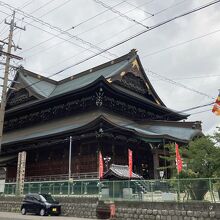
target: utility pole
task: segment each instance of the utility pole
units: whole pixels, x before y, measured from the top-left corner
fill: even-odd
[[[11,50],[13,46],[16,49],[22,49],[14,45],[13,44],[13,32],[15,28],[22,29],[20,30],[25,30],[25,28],[18,27],[15,22],[15,12],[14,10],[10,23],[8,23],[5,19],[5,24],[6,24],[10,25],[10,29],[8,38],[8,42],[1,41],[1,43],[6,44],[8,45],[7,50],[7,52],[1,51],[0,51],[2,55],[6,56],[5,68],[4,75],[1,101],[0,112],[0,152],[1,154],[1,150],[3,131],[4,121],[5,111],[6,101],[7,89],[9,70],[10,66],[10,62],[11,58],[14,58],[19,60],[23,59],[21,57],[11,54]]]

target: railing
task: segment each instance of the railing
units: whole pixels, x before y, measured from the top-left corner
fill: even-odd
[[[55,181],[64,180],[68,180],[69,177],[68,174],[62,174],[58,175],[54,175],[36,176],[30,176],[25,178],[25,182],[43,181]],[[71,178],[75,180],[86,179],[98,179],[98,172],[92,172],[88,173],[73,173],[71,174]],[[16,179],[14,178],[10,178],[6,180],[8,181],[6,182],[11,183],[16,182]]]
[[[220,202],[220,178],[216,178],[214,179],[187,179],[151,180],[142,180],[120,181],[110,181],[88,180],[75,180],[71,182],[67,180],[51,181],[41,181],[25,182],[24,189],[24,194],[31,193],[50,193],[53,195],[57,195],[81,197],[98,197],[104,200],[121,200],[158,201],[162,202],[171,201],[179,201],[183,202],[190,201]],[[7,195],[15,195],[16,183],[7,183],[4,185],[0,186],[0,193]]]

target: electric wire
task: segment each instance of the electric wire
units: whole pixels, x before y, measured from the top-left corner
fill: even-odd
[[[160,75],[152,71],[148,70],[148,72],[152,73],[152,74],[157,76],[158,78],[158,76],[164,80],[173,84],[181,87],[194,92],[196,93],[212,99],[214,99],[214,98],[202,92],[200,92],[194,89],[188,87],[180,83],[178,83],[166,77]],[[204,5],[197,8],[189,11],[189,12],[184,13],[184,15],[188,15],[188,14],[202,9],[211,5],[211,3],[209,3],[204,6]],[[49,78],[56,75],[61,73],[60,71],[56,73],[49,76]],[[163,22],[162,23],[163,24],[168,22],[167,21],[170,21],[175,20],[172,18],[168,20]],[[176,18],[183,17],[183,14],[180,15],[173,18]],[[30,85],[28,86],[30,86],[39,82],[40,81],[38,81],[34,83]],[[83,61],[79,61],[78,63],[82,62]],[[158,26],[158,25],[156,25],[152,27]],[[159,25],[160,26],[161,23],[160,22]],[[62,72],[64,71],[63,69]],[[218,0],[217,2],[219,2]],[[212,3],[213,5],[213,2]]]
[[[72,1],[73,0],[65,0],[67,1],[63,2],[62,3],[58,5],[54,8],[41,15],[40,18],[44,17],[54,11],[61,8],[62,7],[68,3]]]
[[[108,40],[112,40],[115,36],[116,37],[127,30],[137,25],[135,24],[131,26],[122,30],[116,34],[114,34],[108,38],[102,41],[95,45],[99,45],[104,43],[108,41]],[[79,54],[81,54],[88,51],[86,50],[82,50],[84,51],[80,51],[80,53],[77,53],[77,54],[64,59],[54,65],[48,67],[46,70],[48,70],[52,68],[69,60],[76,57]],[[185,2],[187,0],[183,0],[183,1],[173,4],[170,5],[170,6],[163,9],[155,13],[155,16],[164,12]],[[143,19],[142,21],[145,21],[151,18],[153,16],[149,16],[149,17]],[[111,19],[107,21],[102,23],[103,24],[111,20],[116,19],[114,18],[112,19]],[[146,5],[146,3],[143,4],[136,7],[142,7],[140,6]],[[153,2],[155,0],[151,0],[153,1],[147,2],[147,4]],[[86,32],[80,33],[80,35],[85,33],[88,31],[84,31]],[[93,27],[95,28],[89,29],[91,30],[96,28],[97,26]],[[130,9],[128,12],[127,10],[127,13],[131,11]],[[39,53],[37,53],[32,56],[34,56]],[[28,58],[31,56],[26,57]],[[55,45],[57,45],[56,43]],[[51,46],[50,48],[52,48]]]
[[[192,115],[199,114],[207,112],[211,112],[211,109],[207,109],[209,110],[205,110],[196,112],[190,114],[190,117]]]
[[[121,45],[139,36],[155,29],[159,27],[177,19],[185,16],[196,12],[213,5],[220,2],[220,0],[216,0],[208,3],[199,7],[193,9],[181,14],[166,20],[159,23],[150,27],[146,30],[144,30],[121,41],[117,43],[112,45],[109,47],[105,49],[103,49],[103,51],[96,54],[88,57],[76,63],[66,67],[55,73],[51,75],[51,77],[59,74],[78,65],[95,57],[103,53]]]
[[[22,8],[24,8],[28,6],[34,2],[36,0],[29,0],[31,1],[27,1],[19,7],[19,9]],[[5,31],[6,27],[5,25],[4,27],[0,32],[0,34],[4,35],[2,34],[6,33],[6,29]],[[4,20],[12,16],[13,15],[9,15],[1,21],[0,24],[3,22],[4,22]],[[1,33],[2,32],[4,33]]]
[[[38,17],[41,18],[42,18],[46,16],[56,10],[62,7],[71,1],[72,0],[68,0],[64,2],[63,2],[50,10]],[[44,6],[40,7],[42,10],[43,7]],[[66,29],[68,30],[72,29],[71,27],[70,29]],[[44,8],[46,5],[45,3]],[[36,12],[36,11],[37,10],[33,11]],[[33,14],[33,13],[34,12],[30,13]],[[17,34],[16,32],[15,35]],[[32,21],[31,23],[33,23]]]
[[[92,30],[93,30],[101,26],[114,20],[118,18],[119,17],[121,16],[119,15],[115,17],[114,17],[103,22],[97,25],[86,30],[79,33],[78,32],[78,36],[80,36],[91,31]],[[149,4],[149,2],[145,2],[144,4],[139,5],[134,8],[130,9],[125,12],[125,14],[127,14],[137,9],[139,9],[143,6],[147,4]],[[149,16],[148,17],[143,19],[142,21],[141,19],[141,22],[146,20],[154,16],[151,16],[153,15]],[[136,23],[132,26],[136,26],[138,24]]]
[[[187,80],[191,79],[189,80],[193,79],[197,79],[197,80],[201,78],[209,78],[216,77],[220,77],[220,75],[207,75],[203,76],[202,75],[198,76],[187,77],[181,78],[176,78],[173,80]]]
[[[145,71],[146,71],[154,76],[155,76],[166,82],[168,82],[172,84],[176,85],[180,87],[193,92],[206,97],[210,99],[215,99],[215,98],[203,92],[201,92],[199,91],[184,85],[184,84],[177,82],[167,77],[163,76],[164,75],[166,74],[164,74],[162,75],[155,72],[148,69],[145,69]]]
[[[45,49],[45,48],[25,58],[27,59],[36,55],[43,51],[48,50],[56,46],[57,45],[61,45],[59,44],[66,42],[62,40],[62,41],[59,42],[53,45],[48,48]],[[23,53],[35,48],[55,38],[56,37],[51,37],[47,39],[46,40],[39,43],[21,52]],[[103,24],[111,21],[118,17],[118,16],[104,22],[100,24],[95,26],[95,27],[88,29],[87,30],[76,35],[77,36],[79,36],[92,30]],[[129,13],[131,11],[135,10],[135,9],[147,4],[151,3],[149,2],[147,2],[130,10],[125,13]],[[126,2],[127,1],[122,1],[124,2],[121,2],[116,5],[112,6],[113,9],[115,7],[122,3]],[[92,19],[96,17],[96,16],[101,14],[103,13],[100,13],[92,17],[90,18]],[[82,22],[75,26],[74,25],[74,29],[79,26]],[[77,54],[77,55],[82,53],[88,50],[84,50]],[[86,22],[90,20],[91,19],[88,19],[84,21]],[[109,10],[106,10],[102,12],[105,12]],[[100,44],[96,44],[97,47]],[[149,18],[153,16],[148,17]],[[75,56],[76,55],[72,56],[75,57]],[[58,62],[61,63],[63,62]],[[60,35],[59,33],[58,35]],[[71,39],[70,37],[69,39]]]
[[[18,8],[24,8],[31,4],[32,4],[33,1],[35,1],[35,0],[31,0],[29,1],[30,0],[27,1]],[[13,15],[10,15],[8,16],[1,21],[0,24],[2,24],[5,20],[6,19],[10,17],[11,16]],[[6,28],[6,26],[3,26],[5,27],[1,30],[0,31],[0,35]],[[5,32],[4,31],[4,33],[5,33]]]
[[[139,10],[149,15],[154,16],[154,14],[140,8],[138,8]],[[126,2],[127,4],[131,6],[136,7],[136,5],[127,1]]]
[[[156,51],[150,52],[152,53],[145,54],[141,57],[144,58],[155,55],[168,50],[184,45],[199,39],[205,38],[206,37],[220,32],[220,29],[218,29],[213,31],[212,31],[202,35],[192,38],[188,40],[184,41],[178,43],[167,47]]]
[[[149,27],[142,23],[132,18],[131,18],[125,14],[113,8],[110,7],[112,6],[107,5],[107,4],[100,0],[92,0],[95,2],[99,4],[108,9],[114,13],[117,14],[122,17],[126,19],[131,22],[133,22],[139,25],[148,29],[149,29]]]
[[[55,36],[56,35],[52,33],[43,29],[32,24],[27,22],[28,21],[23,21],[24,23],[29,24],[29,25],[38,29],[44,32]],[[65,40],[78,47],[85,49],[86,48],[73,42],[69,40],[69,41],[66,39],[59,36],[59,38]],[[88,48],[87,50],[93,53],[95,53],[92,49]],[[107,59],[109,59],[109,58],[103,55],[100,55],[103,57]],[[5,12],[3,12],[6,14],[9,14]],[[22,19],[17,19],[20,20]]]
[[[177,78],[172,78],[172,80],[178,80],[176,81],[180,80],[183,81],[181,80],[186,80],[197,79],[195,80],[206,78],[211,78],[220,77],[220,75],[202,75],[198,76],[193,76],[189,77]],[[154,81],[156,81],[161,80],[163,79],[159,79],[155,80],[151,80]]]
[[[196,90],[191,89],[187,87],[186,86],[179,83],[176,83],[176,82],[165,77],[162,78],[166,81],[168,81],[176,85],[178,85],[182,87],[182,88],[189,89],[192,91],[193,91],[201,95],[203,95],[210,98],[210,96],[204,93],[200,92]],[[152,72],[151,73],[158,76],[158,74],[154,73],[156,72],[150,71],[148,72]],[[194,9],[190,11],[191,13],[196,11],[194,10],[196,9]],[[179,16],[174,17],[177,18],[175,17],[179,18],[180,16],[182,17],[183,15],[179,15]],[[200,8],[204,8],[204,6],[200,6],[202,7],[198,7]],[[189,14],[189,12],[185,13],[183,14]],[[167,23],[167,21],[163,22],[161,23]],[[169,19],[169,21],[172,20],[174,19]],[[206,6],[207,7],[208,4],[207,3]],[[51,77],[53,76],[49,76],[49,78]],[[37,83],[39,82],[35,82],[35,84]],[[196,12],[198,9],[197,7]],[[212,97],[211,97],[212,99],[214,98]],[[157,26],[156,24],[155,26]],[[161,75],[160,77],[162,77]],[[210,2],[209,4],[210,5]],[[56,74],[57,76],[57,73]],[[54,77],[54,74],[53,75]]]
[[[74,28],[78,27],[83,24],[89,21],[102,14],[108,11],[109,10],[106,10],[102,12],[93,16],[88,19],[87,19],[82,22],[81,22],[78,24],[66,30],[67,31],[71,30],[72,29],[76,29]],[[49,41],[55,38],[57,36],[53,36],[33,46],[22,51],[22,53],[29,51]],[[115,7],[125,2],[125,0],[121,2],[111,7]],[[63,33],[59,33],[59,34],[56,35],[58,36],[62,34]],[[72,39],[72,37],[68,38],[71,39]],[[59,44],[58,42],[56,45]],[[77,34],[76,36],[78,36]]]
[[[108,11],[110,10],[108,9],[106,10],[105,10],[87,19],[81,22],[76,25],[72,26],[74,27],[74,29],[91,20],[103,14]],[[117,7],[117,6],[122,4],[123,3],[127,1],[125,0],[113,6],[110,7],[114,8]]]
[[[40,10],[46,6],[50,4],[55,1],[57,0],[51,0],[47,2],[38,8],[34,10],[31,12],[29,13],[32,14]]]
[[[93,53],[97,53],[91,49],[89,49],[91,48],[101,51],[99,52],[103,51],[103,49],[98,47],[94,45],[89,42],[77,37],[76,36],[69,33],[65,30],[64,30],[61,29],[57,27],[55,28],[59,29],[61,34],[65,34],[66,35],[71,36],[71,38],[76,39],[82,43],[88,45],[86,46],[90,46],[90,48],[89,48],[87,49]],[[75,43],[74,42],[67,39],[59,36],[56,34],[50,33],[52,32],[47,31],[42,28],[32,24],[33,23],[26,22],[28,21],[23,21],[23,22],[36,28],[49,34],[66,41],[67,42],[68,42],[75,45],[76,46],[84,49],[86,48],[82,46]],[[105,51],[105,53],[112,57],[117,57],[116,55],[107,51]],[[105,58],[109,59],[110,60],[108,57],[101,55],[102,56]],[[21,53],[17,54],[20,55],[20,54]],[[17,19],[20,20],[22,19]],[[0,3],[1,5],[1,1]],[[62,32],[60,31],[62,30]]]
[[[112,57],[116,57],[116,55],[110,52],[106,51],[105,51],[101,48],[83,39],[71,34],[65,30],[62,29],[62,28],[49,24],[49,23],[42,20],[19,9],[12,6],[1,1],[0,0],[0,5],[2,5],[4,7],[8,8],[12,10],[12,9],[23,16],[30,19],[47,27],[60,33],[68,36],[75,40],[80,42],[81,43],[99,51],[107,54]],[[53,36],[60,37],[56,35],[55,35]],[[70,41],[66,40],[68,41],[66,42],[72,42]],[[42,28],[41,29],[42,31]]]

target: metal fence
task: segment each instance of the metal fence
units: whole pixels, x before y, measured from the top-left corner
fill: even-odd
[[[156,201],[160,202],[171,201],[179,201],[183,202],[190,201],[199,201],[220,202],[220,178],[213,179],[184,179],[154,180],[141,180],[119,181],[110,181],[88,180],[80,180],[69,182],[67,180],[61,181],[25,182],[24,189],[24,194],[33,193],[49,193],[53,195],[83,197],[98,197],[104,200],[121,200]],[[7,195],[15,195],[16,183],[0,183],[0,194]]]

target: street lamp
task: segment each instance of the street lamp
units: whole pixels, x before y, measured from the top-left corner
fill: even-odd
[[[111,159],[112,158],[107,156],[103,158],[105,163],[106,169],[107,171],[108,169],[108,163],[109,163]]]
[[[159,175],[161,179],[161,181],[164,175],[164,170],[160,170],[159,173]]]

